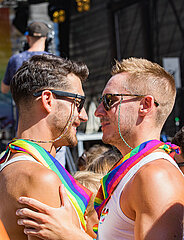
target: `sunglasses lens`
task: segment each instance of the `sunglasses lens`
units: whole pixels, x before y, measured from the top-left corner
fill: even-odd
[[[103,105],[106,111],[109,111],[111,107],[111,95],[109,94],[104,94],[101,98],[100,96],[99,103],[100,105],[102,101],[103,103]]]
[[[85,99],[81,99],[78,107],[78,112],[80,113],[82,109],[84,106]]]
[[[104,107],[106,110],[106,111],[110,110],[111,106],[111,95],[109,94],[107,94],[103,96],[103,101]]]

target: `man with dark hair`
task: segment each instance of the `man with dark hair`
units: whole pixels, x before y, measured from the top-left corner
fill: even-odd
[[[82,63],[78,63],[49,54],[50,55],[36,55],[31,58],[21,66],[12,79],[10,87],[13,98],[19,111],[19,118],[17,134],[17,138],[12,140],[8,145],[5,155],[1,159],[0,163],[3,163],[0,173],[0,194],[1,198],[0,217],[6,229],[10,239],[19,240],[23,240],[28,238],[17,224],[17,219],[14,214],[16,210],[20,206],[17,201],[21,195],[34,197],[54,207],[59,207],[61,203],[59,195],[59,187],[62,182],[73,205],[73,214],[72,218],[76,226],[85,228],[85,223],[83,215],[91,195],[91,192],[81,186],[73,178],[58,162],[55,158],[57,147],[68,146],[74,146],[77,144],[76,131],[81,122],[87,121],[87,115],[84,106],[85,97],[82,87],[82,82],[88,77],[88,69],[86,65]],[[30,237],[29,239],[38,239]]]
[[[48,34],[50,30],[48,26],[45,23],[41,22],[32,22],[28,27],[28,28],[25,34],[26,36],[27,42],[29,46],[29,49],[21,53],[13,55],[9,60],[4,78],[1,83],[1,92],[4,93],[8,93],[10,89],[10,83],[14,75],[23,62],[28,60],[28,59],[34,55],[40,55],[44,53],[48,53],[44,51],[45,49],[45,44],[47,37]]]
[[[160,133],[162,128],[174,105],[176,94],[175,82],[173,77],[160,66],[145,59],[129,58],[116,63],[112,70],[112,76],[104,88],[100,104],[96,110],[95,115],[100,118],[103,134],[102,140],[106,143],[116,146],[123,156],[123,158],[115,164],[111,170],[101,181],[102,184],[97,194],[95,201],[95,206],[99,219],[97,240],[166,240],[170,239],[183,240],[184,187],[184,176],[174,160],[170,155],[173,150],[172,145],[166,144],[160,141]],[[17,215],[25,218],[26,216],[30,219],[19,219],[18,224],[26,226],[25,232],[29,235],[51,240],[86,240],[91,238],[73,225],[68,213],[70,212],[69,203],[64,191],[62,191],[63,204],[61,208],[55,208],[49,207],[44,204],[29,198],[21,198],[20,202],[34,207],[41,212],[38,213],[28,209],[24,209],[17,211]]]

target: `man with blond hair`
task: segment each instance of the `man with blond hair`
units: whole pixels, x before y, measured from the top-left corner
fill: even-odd
[[[99,190],[95,202],[95,207],[99,217],[98,233],[97,240],[149,240],[162,240],[175,239],[179,240],[183,239],[183,220],[184,198],[184,178],[182,173],[176,163],[171,156],[175,148],[160,141],[160,135],[162,128],[174,105],[176,94],[175,82],[173,77],[160,66],[145,59],[129,58],[116,63],[112,70],[112,76],[104,88],[100,104],[96,110],[95,115],[100,118],[102,127],[103,135],[102,140],[106,143],[116,146],[124,156],[101,181],[102,185]],[[60,239],[73,239],[78,240],[91,238],[76,228],[70,219],[66,217],[70,209],[68,199],[62,189],[63,206],[57,209],[51,208],[33,199],[25,198],[20,199],[20,203],[25,203],[37,209],[40,213],[27,209],[17,210],[17,214],[22,217],[26,216],[35,220],[26,219],[17,221],[19,224],[26,226],[25,232],[29,235],[37,236],[44,239],[50,239],[55,240]],[[66,221],[61,220],[64,214]]]

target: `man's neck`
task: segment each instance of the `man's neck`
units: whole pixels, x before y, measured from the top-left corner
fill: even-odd
[[[39,145],[49,152],[54,158],[56,154],[56,149],[53,142],[48,142],[53,139],[52,138],[49,134],[45,134],[49,132],[42,129],[36,128],[33,127],[27,130],[21,130],[19,127],[17,132],[17,136],[16,138],[20,139],[25,139],[33,142]],[[39,129],[39,131],[37,130]]]
[[[156,134],[157,133],[153,134],[147,134],[143,136],[135,136],[131,139],[128,139],[127,141],[129,146],[130,144],[130,147],[128,147],[123,141],[122,139],[122,143],[118,146],[116,146],[122,154],[124,156],[134,149],[135,148],[144,142],[155,139],[160,140],[160,134]]]
[[[38,41],[34,42],[28,50],[29,51],[35,52],[38,51],[44,51],[45,47],[45,41],[42,40],[44,39],[39,39]]]

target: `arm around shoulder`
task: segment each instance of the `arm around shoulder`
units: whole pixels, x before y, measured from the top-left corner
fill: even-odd
[[[61,183],[60,179],[59,178],[53,171],[47,169],[47,168],[40,166],[42,167],[38,169],[38,171],[34,176],[30,177],[29,186],[27,192],[27,196],[32,197],[52,207],[56,208],[61,206],[61,202],[59,194],[59,187]],[[33,240],[40,239],[35,236],[28,236],[28,240]],[[47,220],[48,219],[43,220],[46,222]]]
[[[33,208],[38,210],[38,212],[33,211],[27,208],[19,209],[16,214],[24,218],[25,219],[19,219],[18,222],[19,225],[23,225],[26,227],[24,231],[28,236],[36,236],[42,239],[55,240],[92,240],[92,238],[74,224],[72,214],[73,208],[68,198],[65,190],[63,184],[60,187],[60,194],[62,205],[60,208],[54,208],[40,202],[34,199],[25,197],[21,197],[19,200],[20,203],[25,204]]]

